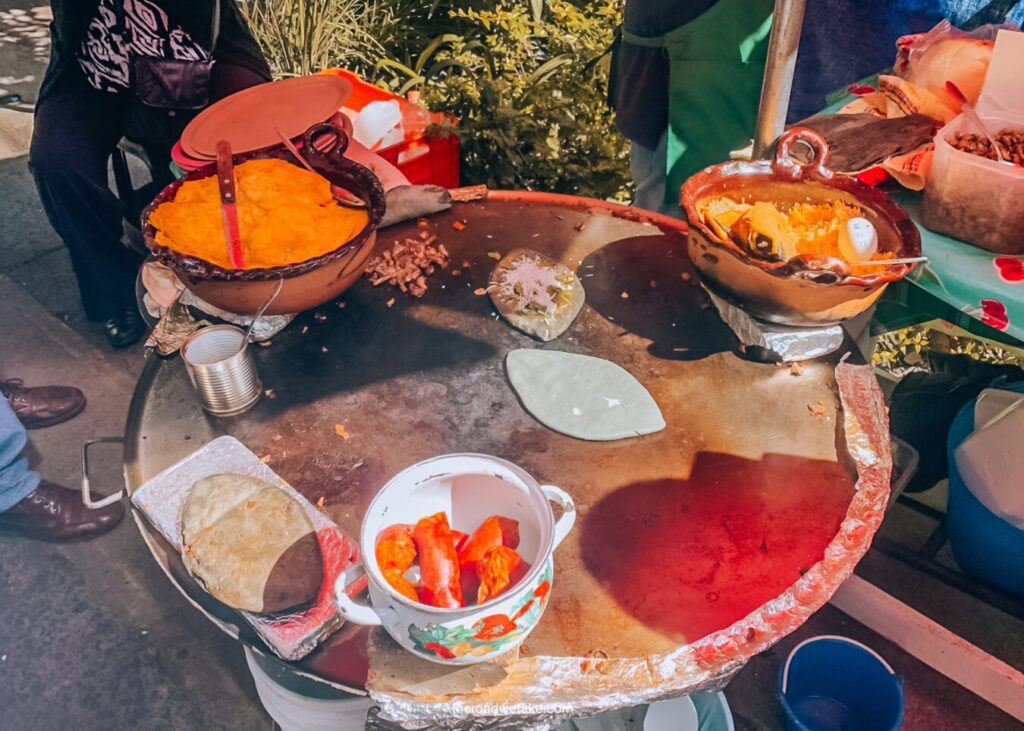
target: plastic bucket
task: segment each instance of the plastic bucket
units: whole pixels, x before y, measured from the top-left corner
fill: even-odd
[[[732,715],[724,694],[720,692],[705,692],[650,704],[644,712],[642,725],[643,731],[659,731],[664,728],[673,731],[735,731]],[[636,721],[640,708],[628,708],[604,713],[592,717],[578,718],[558,726],[556,731],[624,731],[640,728]]]
[[[735,731],[732,714],[724,693],[720,692],[713,693],[695,693],[689,696],[698,714],[698,731]]]
[[[955,450],[974,430],[974,401],[970,401],[958,414],[951,427],[947,443],[949,467],[947,517],[950,545],[956,562],[964,572],[976,576],[993,585],[1019,595],[1024,595],[1024,532],[990,511],[973,495],[960,476],[954,456]],[[1018,392],[1024,392],[1024,383],[1011,386],[998,386]]]
[[[245,656],[260,700],[268,714],[283,731],[361,731],[365,728],[367,712],[372,705],[372,700],[365,696],[349,695],[328,686],[303,679],[275,661],[256,654],[249,647],[245,647]],[[291,685],[294,689],[287,688],[284,683]]]
[[[819,636],[804,641],[793,650],[780,670],[779,679],[779,694],[788,730],[793,731],[896,731],[900,727],[904,713],[902,681],[876,652],[858,642],[840,636]]]

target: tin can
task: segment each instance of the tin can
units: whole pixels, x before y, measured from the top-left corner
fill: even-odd
[[[259,398],[262,386],[244,330],[231,325],[215,325],[198,330],[187,339],[181,349],[181,354],[191,381],[199,395],[203,408],[215,416],[230,416],[240,414],[252,407]]]

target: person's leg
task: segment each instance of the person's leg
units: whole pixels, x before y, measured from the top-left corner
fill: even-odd
[[[38,474],[30,469],[22,453],[27,441],[25,430],[6,398],[0,397],[0,534],[22,536],[48,541],[62,541],[90,537],[111,530],[123,518],[124,506],[119,502],[94,510],[85,506],[79,493],[42,480]]]
[[[8,510],[35,490],[40,481],[39,475],[29,468],[26,460],[22,455],[27,439],[25,430],[5,398],[0,398],[0,513]]]
[[[635,187],[633,206],[661,213],[679,218],[683,215],[678,203],[665,203],[667,170],[667,133],[662,135],[656,148],[650,149],[636,143],[632,144],[630,159],[630,171]]]
[[[68,248],[87,317],[93,321],[110,321],[135,306],[134,282],[141,258],[122,244],[123,224],[123,206],[108,186],[107,168],[108,160],[122,134],[124,100],[117,95],[97,91],[91,87],[76,67],[71,66],[37,108],[29,161],[43,207],[50,222]]]

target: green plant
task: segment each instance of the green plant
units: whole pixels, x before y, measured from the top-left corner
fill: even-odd
[[[381,78],[402,93],[418,86],[431,109],[447,111],[459,118],[462,137],[462,176],[467,183],[485,183],[492,187],[535,189],[621,200],[628,196],[628,145],[614,127],[613,115],[605,101],[609,59],[605,54],[620,14],[619,0],[596,0],[582,7],[563,0],[549,0],[543,6],[539,0],[496,0],[483,7],[451,7],[448,12],[454,32],[438,36],[425,46],[411,66],[388,57],[377,64]]]
[[[253,0],[240,5],[276,76],[304,75],[332,66],[343,66],[403,94],[416,87],[431,110],[448,112],[458,117],[462,146],[462,179],[468,184],[485,183],[492,187],[532,189],[623,200],[629,196],[628,145],[614,127],[613,115],[605,101],[610,58],[605,54],[620,16],[621,0],[310,0]]]
[[[276,77],[301,76],[333,66],[341,66],[363,72],[369,71],[380,58],[387,55],[386,42],[391,42],[401,26],[402,3],[377,0],[255,0],[239,5],[253,34],[266,56]]]

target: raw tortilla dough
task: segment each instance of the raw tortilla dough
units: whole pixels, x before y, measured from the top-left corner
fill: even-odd
[[[555,431],[580,439],[595,441],[608,441],[654,433],[665,428],[665,422],[658,406],[648,391],[629,373],[618,365],[604,359],[562,352],[526,349],[510,351],[505,362],[510,382],[524,406],[537,420]]]
[[[218,474],[198,480],[191,488],[182,509],[182,557],[187,570],[216,598],[234,608],[259,613],[280,611],[310,600],[316,596],[322,579],[320,551],[312,523],[302,506],[281,489],[254,477],[234,474]]]

